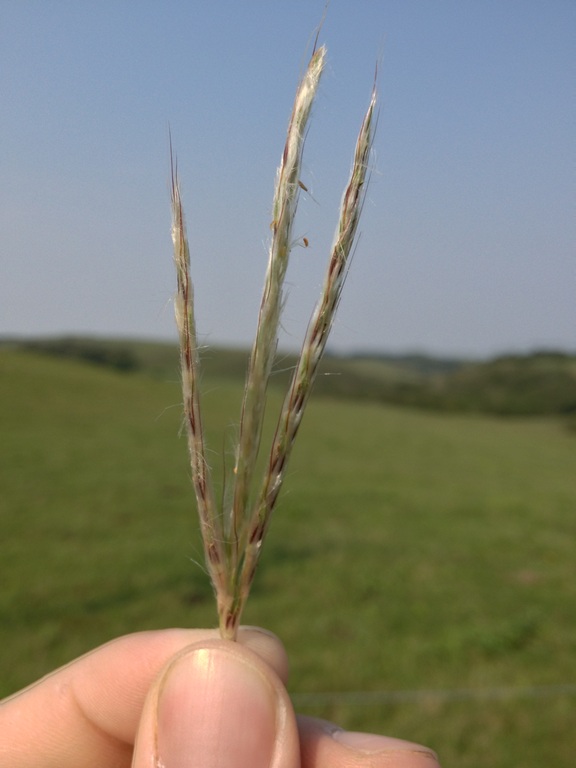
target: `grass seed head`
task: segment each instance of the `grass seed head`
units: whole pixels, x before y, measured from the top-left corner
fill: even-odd
[[[176,169],[172,163],[172,233],[177,280],[175,311],[180,340],[183,398],[191,465],[207,565],[216,594],[221,636],[235,640],[273,510],[281,489],[287,465],[335,315],[356,236],[365,193],[373,135],[376,95],[374,91],[358,137],[350,179],[343,196],[335,240],[329,259],[322,292],[309,324],[297,365],[279,417],[264,475],[256,489],[255,471],[261,440],[268,382],[277,350],[284,282],[293,240],[292,232],[300,191],[308,191],[300,179],[303,149],[309,119],[325,62],[326,49],[322,46],[315,49],[297,90],[280,165],[277,172],[272,209],[272,234],[267,268],[256,333],[248,366],[234,467],[230,481],[232,486],[231,499],[218,510],[214,500],[202,426],[198,377],[198,358],[189,252]]]

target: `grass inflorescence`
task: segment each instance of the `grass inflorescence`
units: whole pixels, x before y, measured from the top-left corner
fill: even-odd
[[[256,464],[260,449],[268,383],[276,353],[284,294],[283,289],[293,239],[292,232],[301,188],[300,173],[307,126],[325,62],[326,48],[322,46],[314,50],[305,73],[298,86],[277,177],[272,208],[271,239],[268,264],[255,338],[250,357],[243,398],[233,474],[229,479],[231,490],[219,509],[213,492],[202,425],[198,373],[199,363],[194,314],[193,288],[190,276],[190,257],[176,168],[172,165],[172,198],[174,255],[177,274],[175,311],[180,341],[184,411],[193,478],[208,571],[216,593],[220,631],[224,638],[235,639],[242,612],[248,596],[272,513],[280,492],[290,455],[338,307],[350,257],[354,247],[369,175],[369,162],[375,126],[376,91],[375,86],[358,135],[350,178],[343,196],[335,239],[329,259],[322,291],[310,322],[278,420],[263,478],[257,483]]]

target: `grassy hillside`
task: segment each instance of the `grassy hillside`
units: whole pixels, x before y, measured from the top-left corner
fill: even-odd
[[[452,412],[475,412],[506,416],[543,415],[560,414],[569,428],[576,429],[576,356],[564,353],[543,351],[525,355],[511,355],[480,362],[474,362],[417,355],[329,356],[322,361],[315,389],[317,395],[346,399],[361,400]],[[145,372],[159,378],[174,375],[178,365],[178,354],[175,346],[169,344],[76,338],[19,341],[17,347],[67,359],[78,359],[126,372]],[[248,353],[242,350],[216,348],[203,351],[203,368],[208,376],[228,379],[240,385],[244,380]],[[270,386],[285,388],[296,359],[293,355],[279,355]]]
[[[576,695],[554,686],[576,683],[575,541],[576,527],[576,438],[555,419],[503,420],[470,415],[447,415],[316,397],[306,416],[286,488],[273,523],[245,620],[277,631],[287,645],[293,664],[291,689],[300,710],[339,720],[349,727],[384,731],[430,744],[441,753],[445,767],[572,766],[576,744]],[[180,401],[175,358],[153,376],[79,362],[5,348],[1,352],[0,530],[2,573],[0,581],[0,695],[6,694],[74,656],[118,634],[152,627],[215,625],[214,599],[198,560],[202,560],[183,439],[179,439]],[[215,467],[231,452],[240,393],[239,383],[214,367],[204,378],[206,418]],[[441,694],[386,696],[402,691],[445,691]],[[278,405],[279,395],[273,388],[269,404]],[[503,687],[512,689],[510,696],[495,695]],[[361,692],[349,699],[338,692]]]

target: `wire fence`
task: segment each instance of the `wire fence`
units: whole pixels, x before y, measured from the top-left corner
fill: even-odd
[[[468,701],[489,701],[513,699],[544,699],[562,696],[576,696],[576,684],[556,684],[558,685],[479,688],[442,689],[401,690],[391,691],[369,691],[292,693],[292,701],[297,706],[344,704],[352,706],[367,706],[378,704],[433,701],[437,702]]]

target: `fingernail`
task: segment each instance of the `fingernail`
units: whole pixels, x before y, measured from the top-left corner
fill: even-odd
[[[432,761],[437,764],[438,758],[434,752],[421,745],[403,740],[379,735],[357,732],[352,732],[335,729],[331,734],[335,740],[344,745],[362,753],[374,755],[379,753],[388,752],[396,752],[430,759],[430,768],[432,768]]]
[[[273,757],[276,739],[278,699],[275,690],[259,669],[251,665],[245,654],[222,646],[192,650],[180,657],[170,668],[160,690],[157,717],[157,763],[165,768],[269,768]]]

